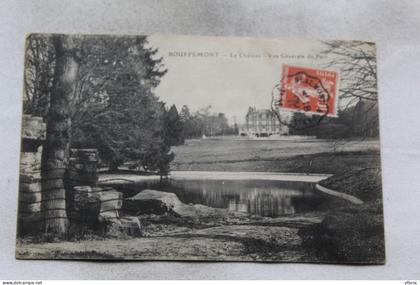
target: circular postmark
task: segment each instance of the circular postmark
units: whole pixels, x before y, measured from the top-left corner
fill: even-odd
[[[284,65],[281,81],[272,88],[271,97],[271,109],[275,114],[280,123],[294,129],[298,130],[305,129],[317,126],[328,116],[336,117],[336,99],[337,72],[310,68]]]

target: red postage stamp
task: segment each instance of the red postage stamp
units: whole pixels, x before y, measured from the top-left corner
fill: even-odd
[[[337,90],[338,76],[337,72],[333,71],[303,67],[292,66],[288,65],[283,65],[283,72],[281,86],[280,108],[287,109],[291,111],[295,111],[327,116],[337,116]]]

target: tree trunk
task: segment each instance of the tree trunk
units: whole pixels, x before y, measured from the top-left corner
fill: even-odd
[[[75,84],[78,71],[78,64],[76,61],[74,53],[74,42],[64,36],[54,36],[53,43],[56,54],[56,62],[53,86],[51,95],[49,111],[47,117],[47,129],[46,140],[43,149],[42,174],[42,207],[43,231],[58,236],[62,236],[66,234],[68,224],[68,220],[66,210],[66,197],[64,177],[68,163],[71,121],[70,116],[70,100],[75,88]]]

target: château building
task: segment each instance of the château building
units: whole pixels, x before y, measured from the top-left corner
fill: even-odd
[[[245,125],[241,129],[239,134],[243,136],[268,137],[272,135],[287,135],[289,130],[288,131],[288,127],[280,123],[277,117],[271,110],[267,109],[257,109],[254,107],[249,107],[248,111],[245,117]]]

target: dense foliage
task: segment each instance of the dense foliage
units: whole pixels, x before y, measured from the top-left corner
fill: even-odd
[[[166,72],[162,63],[162,59],[156,57],[157,50],[148,46],[146,37],[115,37],[93,36],[80,36],[71,38],[75,47],[71,51],[79,65],[77,77],[75,83],[76,87],[69,104],[71,124],[71,147],[95,148],[99,150],[101,160],[113,169],[127,161],[134,161],[136,165],[152,171],[166,172],[173,155],[169,153],[171,141],[165,138],[166,110],[163,103],[153,94],[153,90],[159,83],[161,78]],[[51,90],[54,84],[54,50],[51,44],[51,37],[42,35],[32,35],[28,40],[26,66],[26,85],[24,105],[24,112],[46,117]]]

